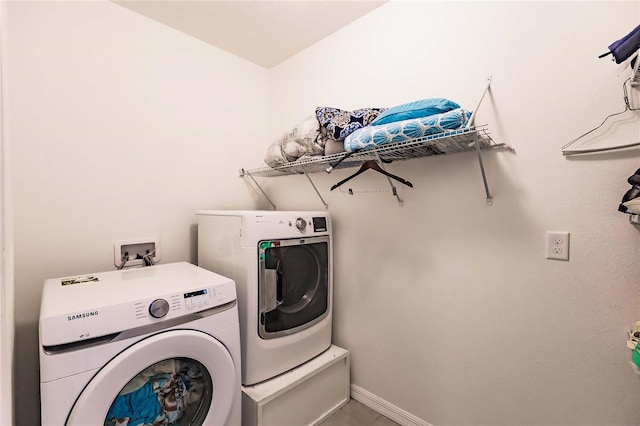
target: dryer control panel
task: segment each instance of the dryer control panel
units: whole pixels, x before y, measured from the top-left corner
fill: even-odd
[[[297,229],[301,234],[314,233],[326,233],[328,230],[328,224],[327,217],[323,216],[314,216],[312,217],[298,217],[293,220],[288,220],[288,226]]]
[[[259,213],[244,218],[244,225],[246,230],[241,232],[246,240],[244,244],[251,244],[250,241],[256,237],[260,237],[260,239],[295,238],[302,236],[309,236],[326,235],[331,233],[331,228],[330,219],[327,214],[315,212],[274,212],[273,214]]]

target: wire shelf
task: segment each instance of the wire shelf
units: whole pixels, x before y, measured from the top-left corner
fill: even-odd
[[[301,174],[353,167],[357,167],[367,160],[375,160],[379,157],[384,162],[399,161],[430,156],[475,151],[475,142],[479,142],[481,149],[488,149],[505,146],[504,144],[497,144],[491,139],[486,124],[418,138],[403,142],[386,144],[354,153],[345,158],[346,152],[324,156],[307,156],[286,164],[275,167],[266,166],[249,170],[241,169],[241,175],[245,174],[256,177],[274,177],[295,174]]]

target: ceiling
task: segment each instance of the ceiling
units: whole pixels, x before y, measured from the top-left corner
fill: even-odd
[[[388,1],[350,0],[218,0],[193,1],[187,0],[146,0],[140,1],[112,0],[119,5],[155,20],[261,66],[270,68],[361,17]]]

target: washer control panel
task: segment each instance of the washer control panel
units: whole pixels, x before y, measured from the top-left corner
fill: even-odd
[[[138,320],[147,319],[156,320],[174,317],[200,311],[223,304],[229,301],[230,294],[227,294],[225,286],[217,286],[204,288],[183,293],[175,293],[163,297],[150,300],[141,300],[134,303],[135,317]]]
[[[210,271],[183,262],[152,267],[94,274],[85,279],[50,279],[45,282],[44,295],[40,318],[40,342],[43,347],[52,347],[132,330],[149,325],[156,325],[161,328],[160,323],[173,321],[177,324],[182,316],[186,322],[197,319],[192,314],[229,304],[236,300],[236,289],[234,281]]]
[[[188,311],[195,310],[199,310],[203,308],[207,308],[212,302],[213,298],[216,294],[216,289],[214,288],[212,289],[203,289],[187,293],[184,293],[183,298],[185,307]]]
[[[149,313],[152,317],[157,318],[161,318],[165,316],[169,311],[169,303],[164,299],[155,299],[149,306]]]

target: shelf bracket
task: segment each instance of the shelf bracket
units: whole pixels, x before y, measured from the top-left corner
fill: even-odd
[[[240,177],[249,177],[250,179],[258,189],[266,201],[272,206],[273,210],[277,210],[276,206],[271,200],[255,179],[250,173],[244,169],[240,169]],[[307,178],[318,196],[325,207],[328,209],[328,205],[322,196],[314,183],[304,168],[302,168],[304,174]]]
[[[488,185],[485,171],[482,158],[481,151],[478,134],[477,135],[477,131],[474,138],[475,139],[474,143],[482,177],[486,195],[486,204],[489,206],[493,205],[493,199],[490,193]],[[474,125],[475,117],[476,113],[480,106],[486,94],[490,87],[493,77],[489,76],[484,90],[466,126],[468,128]]]
[[[489,206],[493,205],[493,199],[490,193],[487,180],[485,171],[481,154],[480,143],[479,143],[477,134],[476,133],[475,142],[475,146],[481,173],[485,190],[486,196],[486,204]]]
[[[466,126],[466,128],[470,128],[474,125],[476,113],[480,106],[483,100],[485,95],[490,88],[490,87],[492,80],[492,76],[488,76],[487,79],[485,88],[477,104],[475,109],[473,110],[470,118]]]
[[[304,174],[307,178],[318,196],[325,207],[327,209],[328,209],[328,205],[325,201],[314,183],[308,174],[306,170],[302,167]]]
[[[267,201],[273,208],[273,210],[277,210],[276,206],[267,195],[258,183],[249,172],[244,170],[245,169],[241,169],[240,174],[241,178],[242,177],[248,176],[254,184],[259,190]]]

